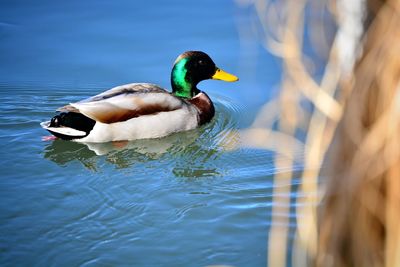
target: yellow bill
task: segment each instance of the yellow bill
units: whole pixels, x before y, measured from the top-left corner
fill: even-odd
[[[215,73],[212,77],[212,79],[219,80],[221,80],[229,82],[234,82],[239,80],[239,78],[218,68],[216,68],[216,72]]]

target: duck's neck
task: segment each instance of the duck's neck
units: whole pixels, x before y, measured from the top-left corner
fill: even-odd
[[[188,71],[185,65],[186,65],[188,59],[184,58],[177,62],[174,66],[172,70],[171,77],[171,82],[172,90],[173,94],[179,97],[186,98],[191,98],[195,96],[199,91],[196,86],[197,86],[197,83],[195,83],[190,79],[190,75],[188,75]]]

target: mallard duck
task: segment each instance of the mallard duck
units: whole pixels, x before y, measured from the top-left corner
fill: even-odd
[[[57,137],[67,140],[72,140],[80,142],[102,142],[156,138],[163,137],[176,132],[190,130],[209,122],[213,117],[215,112],[213,104],[208,95],[197,88],[199,82],[208,79],[213,79],[231,82],[238,81],[237,77],[218,68],[213,61],[206,53],[199,51],[187,51],[180,55],[176,60],[172,69],[171,76],[172,93],[156,85],[147,83],[135,83],[118,86],[92,97],[57,109],[59,113],[49,121],[42,122],[41,126]]]

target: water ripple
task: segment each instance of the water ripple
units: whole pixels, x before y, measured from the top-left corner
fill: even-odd
[[[231,240],[250,238],[246,244],[264,244],[266,229],[272,225],[294,227],[295,214],[276,213],[271,221],[272,207],[287,209],[309,204],[306,198],[294,190],[303,182],[300,178],[304,166],[298,165],[293,168],[275,168],[273,152],[254,149],[226,150],[230,146],[235,146],[246,108],[226,97],[212,96],[216,109],[216,116],[210,123],[191,131],[177,133],[161,139],[97,144],[84,144],[66,141],[42,142],[40,137],[45,134],[38,123],[50,117],[58,106],[102,91],[96,87],[75,88],[74,96],[68,95],[72,86],[49,87],[45,92],[27,85],[15,90],[10,86],[0,85],[0,124],[0,138],[3,143],[4,164],[11,167],[3,170],[5,174],[0,189],[3,197],[4,225],[0,224],[0,230],[6,235],[5,240],[16,240],[14,244],[26,244],[30,247],[1,247],[0,250],[44,251],[44,247],[51,246],[37,265],[57,265],[61,250],[73,253],[82,265],[107,262],[106,251],[126,257],[132,249],[139,255],[154,251],[159,255],[174,255],[184,247],[199,252],[200,262],[206,264],[228,256],[234,258],[237,251],[242,251],[241,243]],[[290,172],[297,178],[274,184],[274,174]],[[43,246],[39,248],[27,239],[34,240]],[[291,204],[278,199],[292,199]],[[217,233],[219,242],[212,243]],[[114,257],[111,265],[115,265],[118,257]],[[287,193],[278,193],[275,189],[283,190]],[[17,161],[9,155],[17,155]],[[198,242],[208,239],[210,243]],[[253,246],[252,250],[261,250]],[[14,191],[14,195],[6,194]]]

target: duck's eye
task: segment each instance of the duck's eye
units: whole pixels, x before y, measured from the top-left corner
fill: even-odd
[[[205,65],[205,62],[203,60],[199,60],[198,63],[200,65]]]

